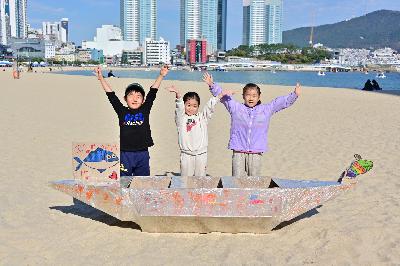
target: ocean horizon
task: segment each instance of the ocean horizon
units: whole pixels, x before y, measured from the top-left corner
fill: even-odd
[[[366,81],[375,79],[383,90],[400,90],[400,73],[395,72],[385,73],[386,78],[376,78],[377,72],[371,72],[368,74],[361,72],[326,72],[326,76],[318,76],[317,72],[301,71],[278,71],[275,73],[268,71],[231,71],[227,72],[209,71],[213,76],[215,82],[226,83],[242,83],[240,84],[253,83],[267,85],[274,85],[295,86],[298,81],[302,86],[317,87],[341,88],[358,89],[362,89]],[[197,71],[192,72],[180,70],[171,70],[165,79],[168,80],[193,81],[201,82],[202,78],[203,72]],[[113,70],[113,74],[117,77],[124,78],[154,79],[159,71],[156,70],[147,71],[137,70],[131,71],[129,70]],[[56,74],[76,75],[87,76],[94,76],[93,71],[87,70],[52,72]],[[108,70],[103,70],[103,75],[107,76]]]

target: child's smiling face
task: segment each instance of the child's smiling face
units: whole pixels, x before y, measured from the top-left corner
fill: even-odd
[[[260,96],[256,88],[247,88],[243,95],[244,102],[247,106],[252,108],[252,107],[256,106],[260,99]]]
[[[190,98],[184,103],[185,105],[185,113],[190,116],[198,113],[199,105],[197,100],[192,98]]]
[[[132,91],[126,96],[126,98],[125,99],[129,108],[132,109],[136,109],[140,108],[144,101],[144,99],[141,93],[140,92]]]

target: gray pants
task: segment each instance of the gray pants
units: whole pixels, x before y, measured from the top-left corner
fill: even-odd
[[[181,176],[206,176],[207,158],[207,153],[205,153],[197,155],[191,155],[181,152],[180,163],[181,161]]]
[[[232,175],[235,176],[258,176],[260,175],[262,160],[262,153],[258,153],[254,154],[244,153],[233,151],[232,160]]]

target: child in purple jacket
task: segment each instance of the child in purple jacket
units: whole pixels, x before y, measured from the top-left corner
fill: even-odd
[[[260,176],[262,154],[268,150],[268,130],[271,117],[273,114],[290,106],[296,101],[301,92],[299,83],[297,83],[294,91],[288,95],[278,97],[269,103],[265,104],[261,104],[260,98],[261,92],[259,87],[256,84],[250,83],[243,88],[243,95],[244,103],[237,102],[232,96],[233,93],[226,95],[220,100],[231,115],[231,123],[230,138],[228,148],[233,151],[232,162],[232,176]],[[218,84],[214,83],[211,75],[206,72],[203,76],[203,80],[209,85],[211,93],[215,96],[220,94],[222,89]]]

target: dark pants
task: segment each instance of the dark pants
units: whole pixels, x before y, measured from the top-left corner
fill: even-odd
[[[150,171],[149,160],[150,158],[149,153],[146,149],[145,151],[121,151],[121,166],[120,175],[123,176],[150,176]]]

